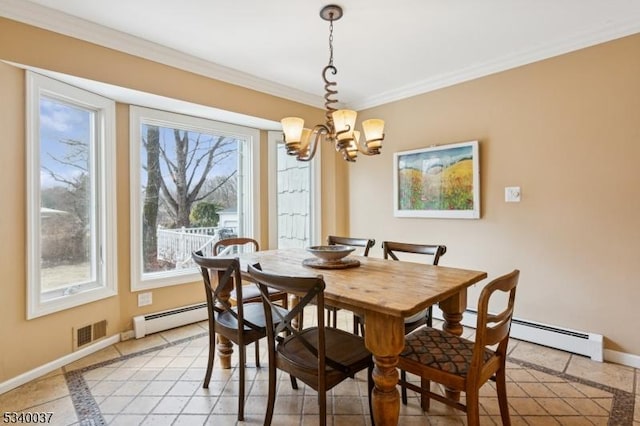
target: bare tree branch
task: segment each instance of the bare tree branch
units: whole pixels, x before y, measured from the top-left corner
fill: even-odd
[[[206,198],[222,187],[233,177],[237,174],[237,170],[235,170],[229,175],[225,177],[224,178],[222,182],[221,182],[212,189],[194,199],[194,202],[200,201]]]

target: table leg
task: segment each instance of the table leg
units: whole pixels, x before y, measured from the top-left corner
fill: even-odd
[[[288,296],[289,298],[288,302],[289,310],[293,310],[298,304],[299,302],[299,298],[297,295],[293,294],[289,294]],[[300,323],[304,320],[302,312],[294,318],[292,320],[292,324],[291,324],[293,328],[298,330],[300,329],[302,324]]]
[[[444,323],[443,330],[450,333],[458,336],[462,335],[463,329],[461,322],[465,308],[466,310],[467,302],[467,292],[465,288],[457,294],[439,303],[439,307],[443,312]],[[460,392],[445,387],[445,396],[450,399],[456,401],[460,401]]]
[[[372,352],[375,365],[373,372],[374,387],[372,395],[372,405],[374,421],[377,426],[398,425],[400,405],[400,398],[397,386],[399,376],[397,368],[398,358],[404,347],[404,323],[402,318],[389,316],[377,313],[365,313],[365,343],[368,349]]]
[[[233,346],[229,339],[224,336],[217,334],[217,350],[221,368],[226,369],[231,369],[231,358],[233,351]]]
[[[218,334],[217,337],[217,345],[216,345],[221,368],[226,369],[231,369],[231,357],[233,353],[233,346],[230,340],[224,336]],[[230,288],[220,289],[218,305],[223,308],[230,298]],[[225,273],[221,271],[217,271],[217,278],[216,287]]]

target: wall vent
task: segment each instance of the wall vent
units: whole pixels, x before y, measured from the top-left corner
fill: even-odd
[[[106,337],[107,333],[107,320],[103,320],[95,323],[73,328],[73,350],[77,350],[91,343]]]
[[[106,320],[102,320],[92,325],[92,329],[93,333],[92,340],[97,340],[107,336],[107,322]]]

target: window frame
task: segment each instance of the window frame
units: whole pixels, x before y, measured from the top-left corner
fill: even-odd
[[[117,270],[117,231],[116,176],[115,101],[28,70],[26,74],[26,138],[27,230],[27,285],[26,316],[28,320],[114,296],[118,294]],[[41,233],[40,128],[40,100],[42,96],[94,112],[94,133],[93,146],[94,154],[91,158],[93,187],[92,210],[94,217],[93,233],[95,253],[96,271],[95,283],[83,285],[80,291],[66,294],[62,288],[49,292],[49,297],[43,297],[41,285],[41,248],[40,237]]]
[[[165,127],[174,127],[212,134],[228,134],[246,141],[238,151],[239,162],[242,166],[238,173],[238,178],[242,178],[238,186],[238,209],[244,234],[256,238],[260,235],[259,219],[260,215],[260,131],[253,128],[221,122],[211,119],[191,116],[180,113],[130,105],[130,228],[131,268],[130,287],[132,292],[136,292],[177,285],[192,283],[201,279],[200,273],[195,267],[189,269],[149,273],[143,272],[141,207],[143,203],[140,190],[141,159],[140,155],[141,127],[142,123],[153,124]]]

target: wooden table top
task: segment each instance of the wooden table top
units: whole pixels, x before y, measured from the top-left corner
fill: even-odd
[[[313,276],[322,275],[326,284],[325,295],[326,302],[334,306],[351,310],[358,313],[363,313],[367,311],[378,312],[393,316],[407,317],[451,296],[487,277],[486,272],[439,266],[433,266],[421,263],[387,260],[378,258],[358,256],[348,256],[360,261],[360,267],[344,269],[317,269],[301,265],[302,261],[313,256],[304,249],[280,249],[247,253],[239,255],[242,264],[243,276],[246,272],[248,263],[260,263],[264,271],[281,275],[296,276]]]

